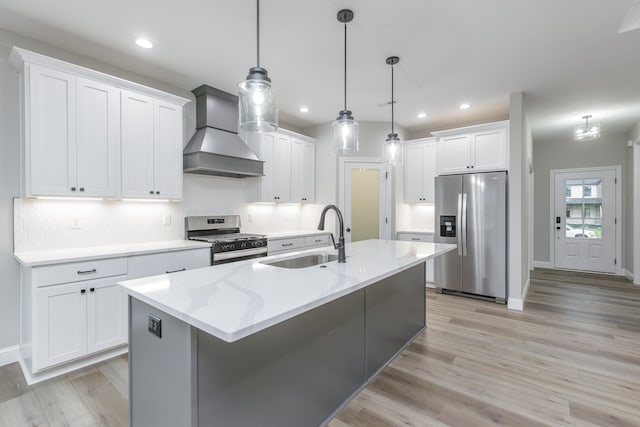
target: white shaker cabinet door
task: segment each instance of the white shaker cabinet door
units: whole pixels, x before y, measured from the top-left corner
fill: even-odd
[[[115,87],[79,78],[77,82],[77,105],[78,109],[77,118],[78,132],[76,158],[77,195],[95,197],[119,197],[119,159],[120,137],[120,90]]]
[[[408,203],[421,203],[423,196],[423,183],[422,144],[414,144],[412,145],[407,145],[405,151],[405,201]]]
[[[264,175],[260,179],[260,188],[259,201],[268,202],[274,202],[276,196],[274,192],[274,175],[275,171],[274,162],[274,149],[276,141],[276,134],[262,134],[259,139],[260,147],[259,146],[260,158],[264,163],[264,167],[263,171]]]
[[[462,173],[469,172],[472,166],[470,157],[469,134],[444,137],[438,140],[438,168],[439,174]]]
[[[277,202],[286,202],[291,200],[291,181],[292,177],[291,172],[291,141],[289,137],[280,135],[277,135],[274,147],[274,168],[273,172],[274,178],[274,195]]]
[[[422,192],[423,202],[434,203],[435,201],[435,178],[437,175],[437,148],[436,144],[432,142],[423,144],[422,157],[422,184],[423,190]]]
[[[89,354],[127,343],[127,328],[128,320],[126,295],[117,284],[118,281],[127,280],[127,276],[117,276],[111,278],[96,280],[87,283],[87,353]]]
[[[121,125],[122,145],[122,196],[133,198],[156,198],[154,184],[154,101],[148,97],[129,92],[123,91],[121,97],[122,121]]]
[[[35,371],[80,357],[85,356],[87,346],[86,335],[87,296],[84,282],[64,285],[57,285],[36,289],[36,341],[34,367]]]
[[[471,134],[471,148],[473,161],[474,171],[506,170],[506,128],[500,128]]]
[[[29,80],[26,84],[29,89],[25,107],[25,140],[27,144],[25,151],[26,160],[25,183],[27,196],[44,196],[77,195],[74,173],[75,169],[76,123],[76,79],[73,75],[31,64],[27,76]]]
[[[183,132],[182,125],[183,121],[182,112],[182,107],[166,103],[158,102],[155,108],[155,136],[155,165],[154,178],[155,186],[154,190],[157,197],[163,199],[182,199],[182,179],[183,175],[182,170],[182,150]]]
[[[291,201],[304,203],[313,202],[314,198],[314,188],[315,184],[314,180],[315,160],[315,147],[313,143],[294,139],[291,142]]]

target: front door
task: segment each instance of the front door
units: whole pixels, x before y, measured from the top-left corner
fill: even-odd
[[[589,171],[563,172],[555,173],[554,216],[553,220],[554,236],[555,267],[576,270],[610,273],[616,273],[616,169],[596,169]]]
[[[344,192],[343,211],[346,231],[345,238],[347,243],[370,239],[388,239],[386,227],[388,223],[386,212],[386,168],[382,162],[358,162],[344,161]]]

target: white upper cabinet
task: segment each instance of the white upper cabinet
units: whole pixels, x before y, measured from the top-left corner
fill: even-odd
[[[508,121],[492,123],[432,133],[437,137],[437,167],[439,175],[450,174],[507,170],[508,131],[509,125]]]
[[[21,49],[13,47],[9,61],[20,73],[23,134],[23,197],[62,196],[116,198],[124,197],[176,199],[182,198],[182,153],[183,131],[182,107],[189,100],[111,76]]]
[[[123,91],[122,96],[122,198],[181,199],[182,195],[182,107],[162,102],[150,97],[131,92]]]
[[[291,201],[305,203],[314,201],[315,197],[315,147],[314,143],[297,139],[292,139],[292,194]]]
[[[306,203],[314,201],[315,194],[315,146],[313,140],[282,129],[277,132],[264,134],[247,134],[246,139],[249,146],[264,163],[264,176],[259,178],[256,195],[253,201],[260,202],[273,202],[278,203],[285,202]]]
[[[423,140],[409,141],[405,142],[405,203],[433,203],[435,199],[434,188],[434,179],[436,175],[436,143],[434,138],[421,139]]]
[[[119,90],[110,86],[76,77],[70,74],[31,64],[25,84],[29,87],[29,98],[25,105],[25,162],[25,196],[76,196],[118,198],[118,158],[120,141],[119,132],[120,119]]]

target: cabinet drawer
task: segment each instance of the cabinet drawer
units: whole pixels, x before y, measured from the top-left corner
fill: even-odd
[[[329,245],[330,238],[328,234],[323,235],[311,236],[305,237],[305,247],[325,246]]]
[[[407,233],[398,233],[397,236],[397,240],[408,241],[433,242],[433,234],[429,234]]]
[[[270,254],[280,252],[289,251],[305,247],[305,240],[304,236],[299,238],[282,239],[274,240],[268,240],[268,253]]]
[[[209,266],[211,261],[211,253],[210,248],[192,249],[191,250],[167,252],[137,256],[133,257],[131,277],[138,278],[151,276],[185,270]]]
[[[44,266],[40,267],[34,267],[32,273],[32,282],[37,287],[49,286],[49,285],[91,280],[100,278],[127,274],[127,262],[126,258],[115,258],[111,259],[107,259],[55,265]]]

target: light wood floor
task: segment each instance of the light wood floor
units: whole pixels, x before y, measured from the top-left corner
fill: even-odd
[[[493,425],[526,426],[546,425],[613,426],[640,426],[640,287],[635,287],[623,279],[535,269],[524,312],[513,312],[498,304],[427,292],[428,329],[330,423],[330,427],[359,426],[476,426]],[[0,426],[127,426],[127,358],[123,356],[87,369],[33,386],[26,386],[18,366],[14,364],[0,368]]]

